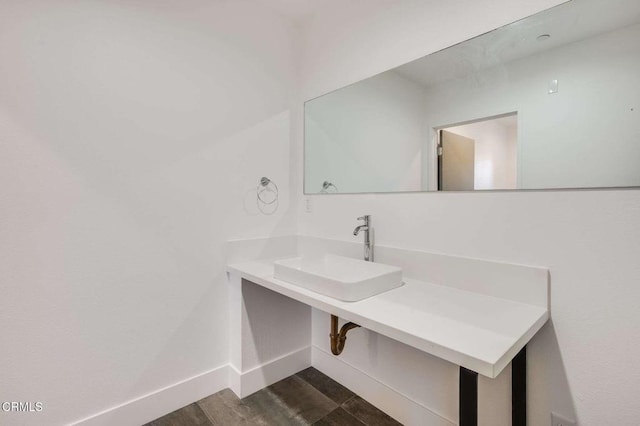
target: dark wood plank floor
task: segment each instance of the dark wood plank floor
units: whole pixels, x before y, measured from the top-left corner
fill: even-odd
[[[226,389],[180,409],[147,424],[146,426],[287,426],[307,425],[328,426],[396,426],[401,424],[349,390],[317,370],[311,367],[257,392],[241,400],[230,390]]]

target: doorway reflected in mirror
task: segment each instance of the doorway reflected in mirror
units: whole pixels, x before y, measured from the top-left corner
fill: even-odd
[[[517,189],[517,112],[501,116],[486,118],[454,126],[444,126],[437,129],[437,182],[438,190],[453,191],[491,190],[506,189]]]

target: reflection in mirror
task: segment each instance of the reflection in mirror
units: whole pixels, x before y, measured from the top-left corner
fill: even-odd
[[[437,189],[447,191],[468,191],[482,189],[517,189],[517,113],[503,116],[488,118],[464,124],[439,128],[436,134],[437,138],[437,161],[438,181]]]
[[[640,0],[575,0],[312,100],[305,103],[305,193],[333,193],[571,188],[640,186]]]

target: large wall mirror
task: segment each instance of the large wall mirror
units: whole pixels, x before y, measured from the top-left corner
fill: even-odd
[[[374,192],[503,190],[565,188],[640,187],[640,0],[574,0],[517,22],[309,101],[305,103],[304,193],[351,193]]]

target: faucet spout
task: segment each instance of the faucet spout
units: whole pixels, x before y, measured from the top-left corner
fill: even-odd
[[[360,225],[355,228],[353,232],[353,235],[356,236],[360,233],[359,232],[363,230],[366,231],[368,230],[368,226],[366,225]]]

